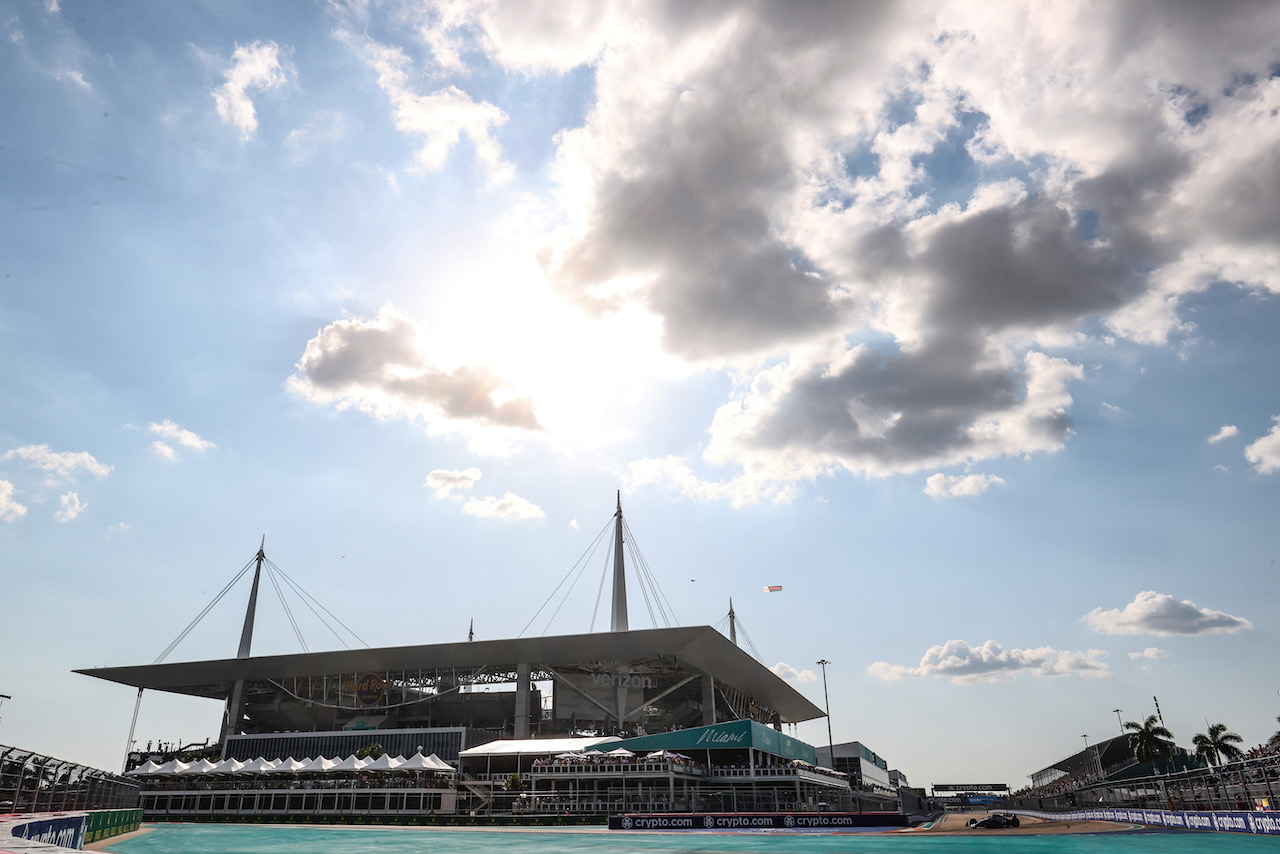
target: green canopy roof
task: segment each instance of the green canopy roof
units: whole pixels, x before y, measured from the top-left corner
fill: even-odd
[[[637,753],[662,750],[686,752],[690,751],[753,748],[775,756],[812,763],[816,761],[815,750],[812,746],[753,720],[744,719],[736,721],[643,736],[594,746],[587,750],[607,752],[621,748]]]

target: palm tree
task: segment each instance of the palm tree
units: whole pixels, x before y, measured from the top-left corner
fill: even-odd
[[[1196,747],[1196,755],[1206,758],[1213,765],[1217,765],[1221,760],[1230,761],[1240,757],[1243,752],[1235,745],[1244,741],[1238,734],[1228,731],[1225,724],[1217,723],[1208,726],[1208,733],[1196,734],[1192,740]]]
[[[1160,723],[1156,715],[1149,715],[1143,723],[1127,722],[1124,725],[1125,730],[1131,731],[1129,742],[1139,762],[1151,761],[1158,755],[1167,755],[1169,751],[1168,743],[1173,741],[1174,735]]]
[[[1276,745],[1280,745],[1280,729],[1269,739],[1269,744]],[[1280,723],[1280,716],[1277,716],[1277,722]]]

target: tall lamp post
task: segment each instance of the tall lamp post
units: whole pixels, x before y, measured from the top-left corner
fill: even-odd
[[[815,663],[822,667],[824,688],[824,699],[826,707],[826,713],[829,742],[830,760],[832,770],[835,770],[835,765],[834,748],[831,725],[829,696],[827,682],[827,673],[826,669],[827,665],[831,664],[830,660],[822,659]]]
[[[1118,708],[1112,711],[1117,714],[1117,719],[1120,726],[1120,731],[1123,736],[1125,731],[1123,722],[1121,716],[1122,709]]]

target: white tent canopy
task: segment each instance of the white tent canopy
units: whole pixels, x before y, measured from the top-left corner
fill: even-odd
[[[207,772],[211,774],[228,774],[233,773],[244,767],[245,763],[239,760],[232,758],[227,758],[217,764]]]
[[[201,775],[207,773],[217,765],[204,757],[199,760],[190,764],[185,768],[176,772],[183,775]]]
[[[369,771],[390,771],[397,770],[398,766],[403,765],[406,760],[402,757],[396,757],[394,758],[387,754],[383,755],[365,765],[362,770]]]
[[[309,759],[299,760],[290,757],[285,760],[273,768],[268,769],[266,773],[291,773],[300,771],[307,766]]]
[[[125,776],[144,776],[154,774],[162,766],[149,759],[145,763],[127,772]]]
[[[329,759],[322,756],[318,756],[308,762],[302,767],[296,770],[301,773],[307,773],[326,772],[333,768],[337,763],[335,760]]]
[[[420,771],[440,773],[455,773],[455,769],[442,760],[434,753],[429,756],[425,756],[419,752],[396,767],[397,771]]]
[[[278,763],[273,760],[267,760],[262,757],[258,758],[246,764],[235,772],[241,774],[249,774],[264,773],[276,767]]]
[[[173,759],[154,769],[151,773],[158,775],[177,774],[187,769],[189,765],[180,761]]]
[[[334,772],[353,771],[361,770],[369,764],[368,760],[360,759],[352,754],[331,767],[329,770]]]

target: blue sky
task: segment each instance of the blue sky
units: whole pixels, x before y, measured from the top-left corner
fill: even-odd
[[[834,737],[867,742],[916,784],[979,779],[1014,783],[1091,740],[1161,708],[1180,742],[1221,720],[1254,745],[1275,732],[1280,459],[1280,85],[1276,11],[1265,4],[1173,9],[1153,4],[897,5],[526,3],[133,4],[129,9],[52,0],[0,4],[0,68],[7,114],[0,143],[0,546],[8,655],[0,674],[0,741],[114,769],[127,735],[133,695],[70,670],[152,661],[266,540],[267,555],[374,646],[425,643],[516,634],[607,521],[620,488],[631,529],[681,624],[718,624],[732,599],[765,663],[821,703],[820,658],[828,659]],[[218,705],[147,695],[139,739],[197,741],[217,733]],[[232,592],[170,660],[233,656],[247,588]],[[298,649],[279,604],[264,598],[255,652]],[[550,630],[587,631],[597,580],[577,586]],[[632,627],[649,625],[640,597],[632,594]],[[819,744],[826,724],[816,720],[797,733]],[[312,626],[311,649],[331,644]]]

